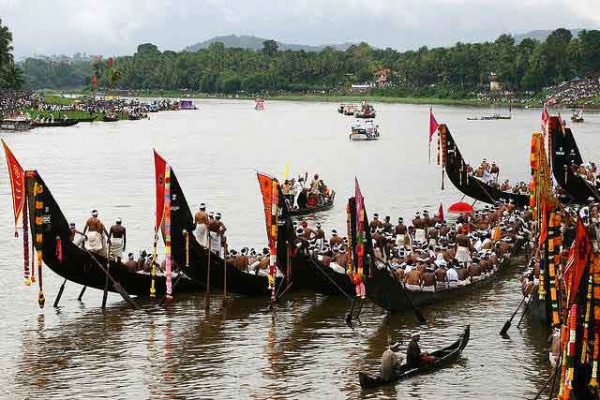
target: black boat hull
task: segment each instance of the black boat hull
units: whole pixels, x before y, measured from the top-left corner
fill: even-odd
[[[563,134],[558,117],[551,117],[548,124],[550,139],[549,147],[551,155],[551,162],[553,175],[557,183],[566,193],[570,201],[581,204],[586,204],[590,198],[600,201],[600,192],[591,184],[579,175],[574,173],[569,167],[573,164],[578,166],[584,163],[571,129],[565,127]]]
[[[106,275],[96,263],[99,263],[106,268],[107,258],[99,255],[93,254],[75,245],[70,239],[70,232],[68,223],[50,191],[36,171],[28,172],[27,185],[31,215],[33,216],[33,209],[34,200],[32,196],[34,181],[44,189],[41,197],[44,207],[43,241],[42,250],[43,262],[55,273],[70,281],[103,291],[107,280]],[[130,295],[149,296],[152,278],[148,273],[130,271],[123,263],[111,261],[109,273]],[[173,293],[193,292],[203,290],[204,286],[199,282],[183,275]],[[155,277],[156,295],[163,295],[166,291],[166,277],[161,275]],[[60,237],[60,247],[62,251],[62,261],[57,257],[57,241]],[[110,279],[108,285],[108,291],[117,292]],[[34,218],[31,218],[31,231],[35,232]]]
[[[529,196],[525,195],[502,191],[478,179],[467,172],[467,164],[464,160],[456,143],[446,125],[440,125],[440,129],[445,129],[446,143],[446,163],[445,170],[448,177],[455,187],[465,195],[482,202],[493,204],[497,202],[512,202],[518,207],[523,207],[529,205]]]

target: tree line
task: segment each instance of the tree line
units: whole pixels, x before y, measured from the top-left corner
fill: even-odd
[[[265,41],[262,51],[223,47],[223,43],[213,43],[208,48],[193,52],[160,51],[153,43],[139,45],[135,54],[116,58],[111,68],[105,60],[61,62],[29,58],[22,64],[27,86],[33,88],[60,88],[90,86],[91,76],[96,73],[98,87],[135,90],[144,89],[185,89],[209,93],[252,93],[280,91],[296,92],[341,90],[355,83],[372,83],[376,72],[385,69],[390,69],[389,84],[386,88],[378,89],[376,93],[403,96],[434,96],[454,98],[468,97],[488,87],[491,73],[495,73],[502,88],[519,92],[538,90],[576,77],[597,76],[600,72],[600,30],[583,30],[574,38],[569,30],[561,28],[554,31],[542,42],[527,38],[517,44],[511,35],[501,34],[494,42],[474,43],[457,43],[451,47],[427,48],[400,52],[390,48],[376,49],[365,43],[352,46],[345,51],[326,48],[320,52],[280,51],[275,41]]]
[[[23,85],[24,81],[21,69],[15,65],[14,58],[12,53],[13,49],[12,43],[13,37],[8,27],[2,24],[2,20],[0,18],[0,88],[5,88],[18,89]]]

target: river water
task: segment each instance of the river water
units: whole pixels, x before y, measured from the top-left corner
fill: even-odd
[[[290,294],[273,315],[266,311],[267,298],[230,298],[224,304],[215,292],[209,311],[205,311],[203,296],[180,296],[164,310],[145,304],[146,313],[130,311],[117,295],[110,294],[108,311],[100,310],[101,292],[88,290],[81,303],[76,300],[80,287],[68,282],[59,309],[50,307],[62,280],[45,268],[46,309],[37,307],[37,288],[22,285],[22,243],[14,237],[8,177],[3,172],[0,178],[0,245],[4,252],[0,262],[0,323],[2,335],[0,342],[0,398],[258,398],[413,398],[417,399],[482,398],[520,399],[533,397],[550,372],[545,355],[547,333],[527,317],[519,330],[513,325],[510,339],[499,338],[498,332],[519,301],[519,286],[515,279],[524,261],[515,259],[514,267],[496,282],[460,300],[425,308],[428,325],[418,326],[412,314],[393,315],[387,322],[381,309],[369,303],[363,308],[360,325],[350,328],[344,322],[348,301],[311,294]],[[375,142],[352,142],[346,139],[352,119],[337,114],[335,104],[319,103],[269,102],[263,112],[255,111],[250,101],[198,101],[199,111],[151,113],[151,120],[85,124],[67,128],[36,129],[26,133],[1,133],[25,169],[38,169],[67,217],[81,226],[94,207],[108,226],[120,216],[128,230],[130,251],[151,248],[154,199],[152,149],[156,149],[171,163],[193,209],[203,201],[212,210],[222,212],[232,247],[265,246],[265,228],[255,174],[256,169],[281,176],[287,162],[292,174],[317,172],[337,191],[336,208],[310,218],[321,222],[326,230],[345,227],[344,201],[353,191],[354,176],[359,179],[368,209],[384,216],[411,218],[416,210],[436,210],[441,202],[446,206],[462,197],[447,180],[442,192],[440,168],[427,161],[428,106],[375,104],[382,139]],[[465,116],[493,112],[472,108],[438,106],[434,111],[439,122],[447,122],[465,158],[475,164],[485,157],[500,164],[501,175],[514,180],[527,180],[530,133],[539,128],[540,110],[515,110],[512,121],[466,121]],[[455,340],[466,324],[471,324],[471,340],[458,363],[439,372],[415,378],[393,387],[361,392],[357,377],[358,370],[375,369],[389,338],[405,341],[414,329],[422,331],[421,348],[429,351]],[[600,144],[594,136],[600,126],[600,115],[587,114],[585,123],[574,128],[583,155],[596,160],[600,154]]]

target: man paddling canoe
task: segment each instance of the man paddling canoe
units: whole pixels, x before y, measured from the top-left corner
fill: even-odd
[[[422,353],[418,344],[420,340],[420,332],[414,332],[411,336],[411,340],[408,345],[407,350],[407,357],[406,361],[407,365],[411,368],[416,368],[424,364],[431,363],[435,362],[435,358],[427,353]]]
[[[391,379],[395,370],[402,364],[403,358],[399,352],[400,348],[400,343],[397,342],[387,347],[387,348],[383,353],[381,359],[380,374],[381,378],[387,381]]]

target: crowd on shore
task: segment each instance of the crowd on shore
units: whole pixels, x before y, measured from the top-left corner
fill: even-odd
[[[11,89],[0,89],[0,114],[3,115],[15,113],[26,108],[34,108],[41,104],[42,100],[40,95],[32,91],[18,91]]]
[[[148,113],[162,111],[182,109],[182,102],[176,100],[164,99],[149,101],[142,101],[138,99],[129,99],[105,97],[89,97],[73,100],[67,104],[59,104],[45,100],[44,96],[32,91],[18,91],[7,89],[0,89],[0,115],[4,118],[14,117],[18,116],[29,119],[41,118],[45,116],[57,118],[68,118],[70,112],[87,113],[90,118],[100,115],[106,118],[114,120],[123,118],[136,119],[147,117]]]
[[[546,99],[546,103],[549,105],[565,105],[569,106],[591,104],[594,98],[600,95],[600,79],[596,78],[575,78],[575,79],[568,81],[556,86],[547,89],[549,93]]]

